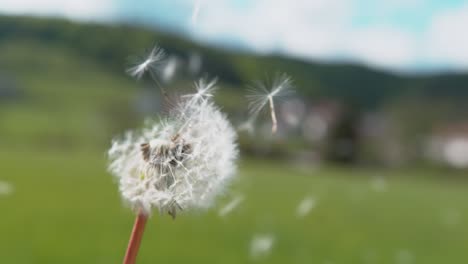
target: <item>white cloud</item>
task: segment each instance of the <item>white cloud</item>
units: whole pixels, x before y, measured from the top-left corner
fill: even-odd
[[[39,0],[35,1],[27,0],[2,0],[0,7],[0,12],[19,15],[30,14],[46,16],[61,16],[73,19],[86,20],[103,20],[110,19],[113,14],[114,0],[82,0],[78,1],[68,0]]]
[[[382,27],[376,27],[352,32],[348,38],[347,45],[344,46],[345,52],[349,56],[365,63],[373,66],[395,68],[406,67],[414,61],[417,55],[416,44],[413,36],[410,34],[400,30]]]
[[[218,39],[223,36],[239,39],[258,52],[266,53],[276,51],[282,52],[293,56],[317,59],[349,59],[374,66],[394,69],[405,67],[412,63],[415,56],[415,39],[410,34],[395,28],[379,26],[365,29],[355,29],[351,26],[355,8],[352,0],[258,0],[250,3],[250,7],[241,9],[232,7],[231,1],[207,0],[205,7],[200,13],[199,22],[194,30],[203,39]],[[413,0],[415,4],[418,0]]]
[[[340,45],[340,35],[349,20],[350,10],[350,1],[330,0],[297,0],[293,2],[286,0],[265,0],[251,1],[248,8],[237,8],[233,6],[231,1],[206,0],[205,8],[200,11],[199,22],[195,31],[205,38],[216,39],[220,36],[230,36],[243,40],[252,48],[260,52],[270,52],[276,50],[280,50],[288,53],[321,57],[333,54]]]
[[[279,52],[296,57],[327,60],[347,59],[373,66],[398,70],[447,68],[468,69],[468,35],[465,30],[468,23],[468,6],[450,9],[438,7],[431,8],[425,0],[243,0],[161,0],[154,3],[150,0],[139,2],[142,8],[135,10],[127,8],[130,0],[1,0],[0,12],[14,14],[26,14],[63,16],[74,20],[96,20],[101,21],[149,16],[152,20],[155,5],[160,8],[154,18],[155,23],[159,23],[165,19],[182,27],[187,26],[195,37],[205,42],[213,42],[237,46],[241,44],[259,53]],[[421,21],[422,17],[415,16],[415,21],[411,22],[411,18],[406,17],[405,24],[396,20],[400,13],[417,12],[425,7],[427,12],[432,12],[432,19]],[[360,21],[359,27],[353,22]],[[366,16],[371,16],[367,22]]]
[[[458,68],[468,68],[468,35],[467,31],[468,27],[468,5],[461,8],[445,11],[435,17],[425,37],[426,49],[426,56],[432,60],[439,61],[448,64],[450,64]]]
[[[258,0],[248,2],[246,7],[236,7],[231,0],[205,0],[205,4],[199,15],[199,23],[192,29],[195,35],[205,41],[240,41],[259,53],[281,52],[294,56],[315,59],[348,59],[373,66],[399,70],[441,68],[450,65],[460,68],[468,68],[468,35],[465,28],[468,23],[468,8],[454,10],[450,12],[434,13],[433,23],[417,31],[409,25],[406,27],[390,19],[390,14],[396,14],[400,11],[417,10],[425,4],[423,0],[382,0],[375,5],[375,14],[381,14],[383,21],[357,27],[353,26],[353,19],[362,15],[356,0]]]

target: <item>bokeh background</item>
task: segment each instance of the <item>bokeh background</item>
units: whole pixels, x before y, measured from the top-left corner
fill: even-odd
[[[193,81],[203,76],[218,77],[220,88],[215,98],[237,128],[247,120],[246,87],[255,80],[271,77],[284,71],[293,78],[296,92],[278,103],[279,132],[272,136],[267,114],[257,122],[253,133],[238,131],[242,153],[237,180],[212,209],[205,212],[187,212],[173,221],[169,216],[155,214],[148,223],[138,263],[385,263],[412,264],[466,263],[468,259],[468,103],[468,1],[446,1],[289,0],[200,0],[148,1],[112,0],[55,1],[0,0],[0,263],[118,263],[122,260],[134,218],[132,211],[122,205],[115,181],[107,171],[106,153],[112,139],[130,129],[140,127],[146,118],[156,118],[167,110],[157,87],[148,79],[135,81],[124,72],[134,58],[157,44],[167,50],[167,63],[161,73],[160,83],[174,96],[193,89]]]

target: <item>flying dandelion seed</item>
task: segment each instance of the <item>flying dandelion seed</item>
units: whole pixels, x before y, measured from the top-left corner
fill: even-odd
[[[228,203],[223,207],[221,209],[219,212],[219,216],[222,217],[224,217],[230,213],[235,209],[243,202],[245,198],[243,196],[239,195],[240,196],[237,196]]]
[[[141,59],[134,65],[128,69],[127,68],[127,72],[133,77],[139,79],[148,71],[152,77],[155,77],[155,74],[159,73],[163,67],[165,60],[166,56],[164,50],[158,46],[155,46],[145,57]]]
[[[388,188],[388,185],[386,179],[382,176],[374,176],[371,181],[371,187],[373,191],[381,193],[382,192],[386,192]]]
[[[12,184],[8,182],[4,181],[0,181],[0,196],[8,196],[13,194],[14,190],[14,188]]]
[[[255,119],[257,118],[254,118],[250,117],[249,119],[238,126],[238,131],[244,131],[248,133],[249,135],[253,135],[253,134],[255,130],[255,125],[254,127]]]
[[[297,217],[302,218],[308,215],[311,211],[311,210],[315,208],[316,204],[316,200],[312,197],[306,197],[300,202],[296,210],[296,213]]]
[[[167,83],[168,82],[170,82],[173,78],[175,76],[178,65],[178,61],[176,57],[172,56],[167,59],[167,62],[164,67],[162,71],[162,80]]]
[[[292,81],[290,77],[285,74],[281,74],[276,77],[271,85],[261,82],[256,82],[254,86],[249,89],[249,93],[247,97],[249,104],[249,111],[252,117],[256,118],[261,111],[268,105],[270,110],[270,114],[272,122],[272,133],[276,133],[277,129],[277,120],[275,108],[275,98],[280,98],[288,94],[292,91]]]
[[[273,235],[269,234],[264,234],[260,235],[255,235],[252,240],[250,246],[250,256],[254,259],[258,259],[262,257],[266,257],[271,251],[274,245],[275,239]]]
[[[194,4],[194,6],[192,16],[192,23],[193,25],[197,24],[198,18],[202,3],[202,0],[196,0]]]

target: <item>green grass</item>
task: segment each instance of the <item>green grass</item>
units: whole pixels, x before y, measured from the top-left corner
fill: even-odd
[[[261,263],[346,263],[396,263],[399,254],[412,253],[414,263],[432,264],[449,263],[466,263],[468,259],[468,184],[463,173],[426,169],[387,171],[328,167],[318,168],[294,165],[278,161],[245,160],[241,163],[238,179],[214,209],[204,212],[189,212],[172,221],[169,216],[154,215],[147,227],[138,263],[254,263],[249,254],[249,245],[254,234],[273,234],[276,240],[271,254],[257,261]],[[16,190],[9,196],[0,196],[0,263],[121,263],[135,216],[123,206],[113,178],[106,173],[105,147],[114,135],[142,123],[143,116],[135,111],[135,98],[140,94],[136,84],[122,74],[116,74],[64,47],[57,47],[31,42],[3,41],[0,45],[0,68],[16,80],[23,96],[18,101],[0,102],[0,181],[12,182]],[[317,199],[317,207],[306,217],[300,219],[294,214],[298,203],[309,194]],[[227,217],[220,218],[216,212],[237,193],[245,195],[245,202]],[[219,98],[226,109],[235,109],[242,99],[233,90],[225,89]],[[372,188],[372,178],[383,174],[387,179],[386,192],[378,192]]]
[[[413,255],[415,263],[465,263],[468,259],[466,248],[468,241],[468,187],[463,180],[443,180],[434,178],[436,173],[422,170],[386,172],[329,168],[317,169],[294,166],[286,163],[248,160],[241,163],[239,177],[232,187],[232,192],[245,194],[246,199],[243,204],[225,218],[218,217],[217,210],[229,199],[230,193],[221,199],[217,208],[204,212],[183,213],[173,222],[169,216],[154,215],[148,223],[138,263],[249,263],[254,261],[249,257],[249,244],[254,234],[270,233],[275,236],[276,242],[270,255],[257,261],[261,263],[338,263],[395,263],[398,252],[407,251]],[[0,249],[1,263],[119,263],[122,259],[133,221],[133,214],[122,205],[112,177],[105,172],[105,156],[94,152],[70,153],[19,151],[1,151],[0,180],[11,182],[16,188],[12,196],[0,196]],[[297,205],[308,194],[318,199],[317,207],[305,218],[296,218],[295,211]],[[371,188],[371,178],[378,174],[387,176],[387,191],[377,192]]]

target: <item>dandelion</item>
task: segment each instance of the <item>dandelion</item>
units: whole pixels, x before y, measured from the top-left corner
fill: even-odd
[[[155,46],[144,58],[139,60],[136,64],[126,70],[132,77],[139,79],[145,74],[143,73],[149,72],[153,78],[155,73],[159,72],[164,64],[165,58],[165,51],[161,48],[159,46]]]
[[[296,215],[301,218],[306,216],[306,215],[310,213],[310,212],[316,205],[316,200],[312,197],[306,197],[300,202],[296,210]]]
[[[219,212],[219,216],[222,217],[224,217],[231,212],[236,208],[243,202],[245,198],[243,196],[239,195],[240,196],[237,196],[233,199],[227,204],[223,207],[221,209]]]
[[[123,200],[133,208],[138,214],[125,262],[133,264],[147,217],[156,209],[161,213],[166,213],[175,218],[178,213],[184,210],[208,208],[212,205],[214,198],[222,192],[236,172],[236,161],[238,154],[236,139],[236,133],[224,114],[215,106],[211,99],[215,83],[202,80],[196,84],[197,91],[194,95],[183,96],[180,103],[162,122],[151,125],[141,131],[128,133],[123,139],[114,141],[109,152],[109,171],[116,176]]]
[[[250,254],[252,258],[257,259],[260,257],[264,257],[268,255],[270,253],[275,241],[275,239],[273,235],[269,234],[262,234],[260,235],[255,235],[252,240],[250,246]]]
[[[277,121],[275,109],[274,98],[278,98],[288,94],[292,89],[292,81],[290,77],[285,74],[281,74],[276,77],[273,82],[270,88],[268,84],[260,82],[256,82],[254,86],[250,88],[250,92],[247,96],[249,103],[249,110],[252,117],[256,119],[259,113],[265,108],[267,104],[269,105],[271,120],[272,118],[272,133],[276,133],[277,129]]]

